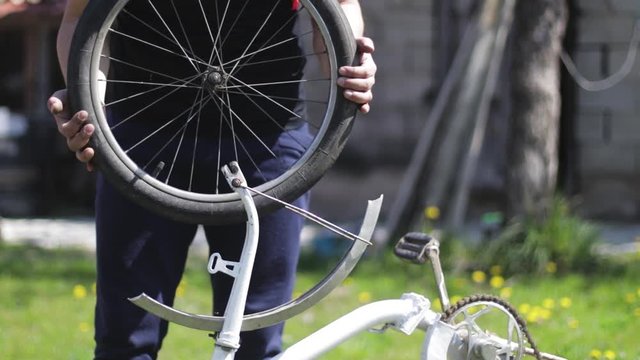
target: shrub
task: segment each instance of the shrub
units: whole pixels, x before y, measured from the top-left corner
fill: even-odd
[[[599,241],[599,231],[594,225],[572,214],[569,203],[565,198],[557,197],[543,219],[535,219],[528,217],[511,220],[495,238],[484,240],[477,252],[478,266],[487,269],[494,265],[500,265],[507,274],[533,274],[577,272],[586,273],[596,271],[602,262],[592,250]]]

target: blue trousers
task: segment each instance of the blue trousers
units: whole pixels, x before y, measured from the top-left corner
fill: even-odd
[[[97,257],[97,301],[95,311],[95,359],[155,359],[168,329],[167,323],[137,307],[127,300],[143,292],[160,302],[172,306],[177,288],[184,270],[188,250],[197,229],[197,225],[176,222],[159,216],[130,202],[99,176],[97,186],[96,205]],[[258,250],[245,311],[246,314],[272,308],[289,300],[292,292],[299,249],[299,237],[303,222],[299,216],[283,209],[261,216]],[[268,359],[280,352],[283,323],[268,328],[241,333],[241,346],[236,355],[237,360]],[[204,226],[211,253],[219,252],[225,260],[237,261],[241,253],[245,231],[245,223],[224,226]],[[278,173],[302,154],[300,141],[281,134],[273,143],[272,149],[279,158],[262,162],[260,173],[242,168],[246,178]],[[211,277],[213,292],[213,311],[215,315],[223,315],[233,280],[223,273]],[[308,199],[307,194],[294,203],[306,209]]]

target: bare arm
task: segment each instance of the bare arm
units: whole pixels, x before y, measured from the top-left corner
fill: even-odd
[[[83,11],[87,4],[88,0],[67,0],[62,21],[58,31],[57,40],[57,50],[58,60],[65,82],[67,78],[66,75],[69,53],[72,37],[79,19]]]
[[[375,82],[375,76],[377,68],[372,56],[374,49],[374,42],[369,38],[363,36],[364,30],[364,21],[359,1],[357,0],[337,0],[346,16],[349,22],[355,37],[360,58],[359,65],[353,66],[344,66],[339,69],[340,78],[338,78],[338,84],[345,89],[343,93],[346,98],[360,105],[360,111],[364,113],[369,112],[370,108],[369,102],[373,99],[372,89]]]
[[[90,137],[94,131],[93,125],[87,123],[88,115],[86,111],[79,111],[73,115],[69,113],[67,101],[67,90],[63,89],[55,92],[48,100],[48,107],[56,122],[59,133],[66,138],[68,148],[75,153],[78,160],[86,164],[88,170],[92,170],[92,165],[90,162],[94,155],[94,150],[87,146]],[[67,0],[65,9],[62,21],[58,31],[57,42],[57,50],[58,60],[65,82],[67,81],[67,67],[70,47],[73,35],[79,19],[87,4],[88,0]]]
[[[364,21],[362,15],[361,8],[358,0],[338,0],[338,1],[350,24],[355,37],[355,38],[359,38],[363,36],[364,32]]]

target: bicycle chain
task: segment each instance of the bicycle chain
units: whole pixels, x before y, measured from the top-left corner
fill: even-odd
[[[443,313],[441,320],[447,323],[451,320],[451,318],[456,311],[469,304],[476,302],[493,302],[503,307],[513,316],[521,330],[525,334],[526,339],[534,353],[535,358],[538,360],[542,360],[542,356],[533,339],[527,327],[526,322],[518,313],[514,307],[506,301],[496,296],[485,294],[478,294],[463,298],[448,308]]]

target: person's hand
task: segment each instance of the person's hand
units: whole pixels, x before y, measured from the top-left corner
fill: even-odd
[[[372,56],[374,49],[374,42],[369,38],[365,37],[361,37],[356,39],[360,61],[358,66],[344,66],[339,69],[340,76],[337,81],[340,86],[344,88],[344,96],[349,100],[360,105],[360,112],[364,113],[368,113],[370,109],[370,102],[373,98],[372,89],[375,82],[375,76],[377,68]]]
[[[93,125],[87,122],[88,117],[88,113],[83,110],[79,111],[71,116],[67,108],[67,90],[63,89],[55,92],[49,99],[47,105],[56,122],[59,133],[66,138],[68,148],[75,153],[78,160],[86,164],[87,171],[93,171],[93,166],[91,162],[94,155],[94,149],[87,146],[89,140],[95,129]]]

